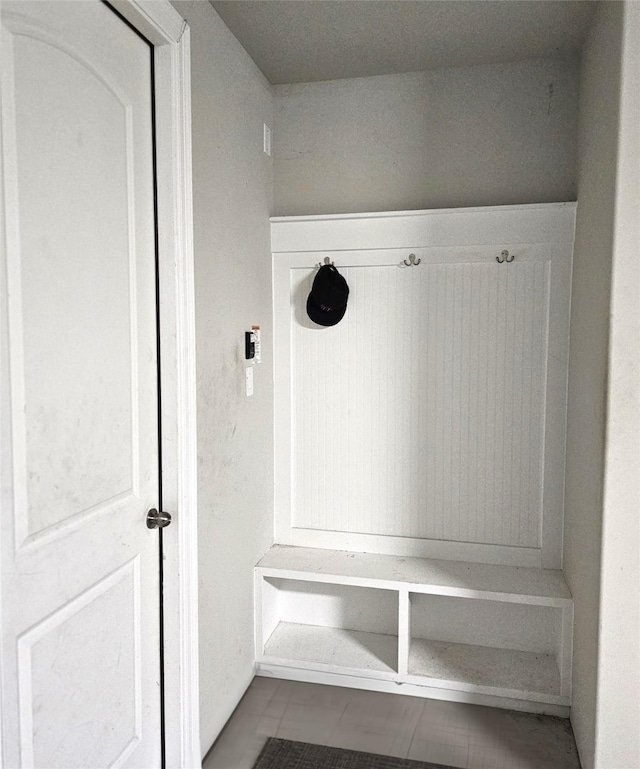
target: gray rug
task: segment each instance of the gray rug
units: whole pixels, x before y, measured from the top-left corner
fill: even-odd
[[[454,769],[438,764],[428,763],[324,746],[273,738],[269,738],[252,769]]]

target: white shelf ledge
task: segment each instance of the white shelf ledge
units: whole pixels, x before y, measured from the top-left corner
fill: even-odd
[[[375,671],[377,676],[384,673],[396,676],[398,653],[398,641],[396,637],[382,634],[294,623],[280,622],[265,645],[263,660],[282,664],[293,663],[298,667],[334,672],[343,671]]]
[[[530,700],[541,700],[565,704],[566,698],[561,697],[560,675],[554,656],[546,654],[420,639],[412,639],[409,656],[408,680],[414,682],[445,683],[448,688],[511,697],[524,697]]]
[[[557,570],[516,567],[431,559],[427,559],[279,545],[274,545],[257,565],[263,576],[388,589],[406,588],[412,592],[566,608],[572,606],[572,598],[561,571]]]
[[[451,246],[478,246],[487,244],[558,243],[573,243],[576,203],[548,203],[505,206],[471,207],[465,208],[284,217],[271,217],[271,239],[273,252],[291,252]]]

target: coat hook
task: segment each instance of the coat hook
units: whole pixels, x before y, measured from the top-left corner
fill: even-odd
[[[315,267],[319,268],[323,266],[335,266],[333,260],[332,262],[328,256],[324,258],[323,262],[318,263]]]
[[[510,255],[508,250],[504,249],[501,253],[501,258],[496,256],[496,261],[499,263],[503,263],[505,262],[510,263],[514,261],[516,255],[512,254]]]
[[[403,260],[403,262],[407,267],[412,266],[416,266],[420,264],[421,263],[421,259],[420,258],[416,259],[415,253],[414,255],[413,253],[409,255],[409,261],[405,260]]]

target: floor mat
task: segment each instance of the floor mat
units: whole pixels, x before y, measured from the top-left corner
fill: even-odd
[[[269,738],[252,769],[454,769],[453,767],[356,751],[273,738]]]

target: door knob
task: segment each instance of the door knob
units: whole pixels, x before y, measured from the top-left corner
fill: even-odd
[[[146,522],[148,529],[163,528],[169,525],[172,519],[170,513],[166,512],[160,512],[154,508],[147,513]]]

